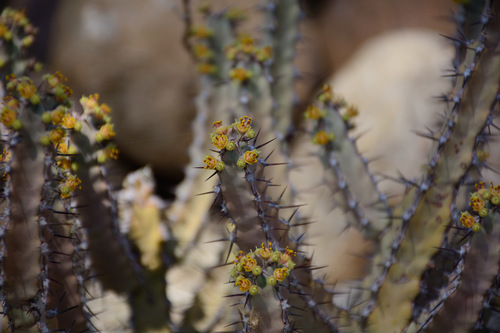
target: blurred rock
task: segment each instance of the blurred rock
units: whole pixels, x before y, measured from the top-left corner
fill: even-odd
[[[180,44],[184,28],[180,13],[173,11],[173,2],[152,0],[137,1],[97,0],[86,1],[75,0],[61,2],[54,25],[50,58],[50,66],[64,73],[77,94],[101,93],[101,100],[111,105],[114,111],[118,143],[123,153],[139,164],[150,164],[163,173],[174,179],[181,179],[183,166],[187,163],[187,148],[191,141],[190,122],[194,113],[193,98],[196,92],[196,74],[189,56]]]

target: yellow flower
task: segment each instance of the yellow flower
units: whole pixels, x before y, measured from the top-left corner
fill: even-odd
[[[4,106],[2,113],[0,117],[1,122],[6,126],[11,127],[14,122],[17,118],[17,116],[16,112],[12,110],[5,107]]]
[[[61,109],[59,108],[51,112],[51,120],[53,124],[59,124],[62,122],[65,115],[65,112]]]
[[[212,138],[212,144],[218,148],[219,149],[224,149],[226,146],[228,142],[228,138],[225,134],[219,133]]]
[[[104,124],[99,130],[99,134],[101,135],[103,140],[108,140],[115,136],[116,133],[114,132],[113,127],[114,127],[113,124],[111,124],[107,123],[109,124]]]
[[[239,286],[240,291],[245,292],[249,290],[251,286],[251,284],[250,280],[247,279],[242,276],[240,276],[236,279],[235,284],[237,286]]]
[[[264,243],[261,244],[262,249],[258,249],[254,252],[257,254],[262,258],[264,259],[268,259],[274,251],[273,251],[271,246],[271,242],[269,242],[269,246],[267,247],[264,246]]]
[[[284,267],[280,268],[275,269],[273,274],[277,281],[282,281],[289,275],[288,270],[288,268]]]
[[[244,117],[240,117],[240,120],[237,126],[237,128],[241,134],[243,134],[245,133],[251,128],[252,118],[248,116],[242,116]]]
[[[247,256],[245,260],[244,259],[243,267],[247,273],[253,270],[257,265],[257,264],[256,260],[248,256]]]
[[[23,80],[18,84],[17,89],[20,94],[23,98],[28,99],[33,96],[36,92],[36,88],[35,87],[32,83],[31,80]]]
[[[471,199],[470,205],[471,205],[473,210],[477,212],[478,212],[483,208],[485,207],[485,201],[480,197],[479,193],[475,192],[471,194],[471,196],[470,201]]]
[[[50,140],[55,144],[59,144],[65,136],[65,132],[64,130],[60,128],[56,128],[51,131],[49,135]]]
[[[84,96],[80,99],[80,103],[84,109],[85,114],[93,114],[100,111],[99,108],[99,104],[98,102],[99,98],[99,94],[96,93],[89,96],[88,97]]]
[[[217,159],[211,156],[212,155],[207,155],[203,161],[206,165],[205,165],[204,169],[215,169],[215,168],[217,164]]]
[[[62,124],[64,127],[69,129],[74,128],[75,124],[75,118],[69,114],[67,114],[63,117],[62,122]]]
[[[306,110],[305,115],[306,118],[310,119],[317,120],[326,116],[326,112],[324,110],[320,110],[317,106],[313,105],[309,105]]]
[[[272,47],[270,46],[266,46],[266,47],[259,49],[258,48],[255,52],[255,55],[257,59],[259,62],[263,62],[271,58],[272,56]]]
[[[324,131],[318,131],[313,139],[313,143],[321,145],[325,145],[334,140],[335,137],[333,133],[331,134],[329,134]]]
[[[468,228],[472,227],[475,222],[475,221],[474,217],[468,212],[466,211],[461,213],[460,221],[463,226],[467,228]]]
[[[213,34],[213,30],[205,26],[195,26],[191,28],[190,34],[195,37],[197,38],[204,39],[212,36]]]
[[[64,183],[60,185],[61,194],[61,198],[66,198],[70,196],[72,192],[74,192],[77,188],[81,190],[81,180],[74,175],[70,175],[65,181]]]
[[[207,60],[212,58],[213,57],[213,53],[206,45],[202,44],[196,44],[193,48],[193,52],[197,59],[202,60]]]
[[[238,67],[233,69],[229,72],[229,74],[231,79],[236,81],[241,82],[245,81],[251,78],[253,75],[252,71],[248,70],[243,69],[245,68]]]
[[[244,160],[247,164],[251,165],[257,162],[260,153],[259,151],[254,149],[255,150],[250,151],[246,151],[244,154]]]
[[[216,73],[217,69],[218,68],[214,65],[209,63],[200,63],[197,65],[197,69],[199,73],[204,74],[212,74]]]

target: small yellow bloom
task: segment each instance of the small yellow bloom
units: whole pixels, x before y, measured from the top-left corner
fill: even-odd
[[[252,118],[248,116],[242,116],[244,117],[240,117],[240,120],[237,126],[237,128],[241,134],[243,134],[245,133],[251,128]]]
[[[245,260],[244,259],[243,267],[247,273],[253,270],[257,265],[257,264],[256,260],[248,256],[247,256]]]
[[[197,59],[200,60],[208,60],[212,58],[213,57],[213,53],[206,45],[202,44],[196,44],[193,48],[193,52]]]
[[[309,105],[306,110],[305,115],[306,118],[310,119],[317,120],[326,116],[326,112],[324,110],[320,110],[316,105]]]
[[[191,28],[190,34],[195,37],[197,38],[204,39],[213,36],[213,30],[205,26],[195,26]]]
[[[115,136],[116,133],[114,132],[113,127],[114,127],[113,124],[111,124],[107,123],[109,124],[104,124],[99,130],[99,134],[102,136],[103,140],[108,140]]]
[[[263,62],[271,58],[272,56],[272,47],[270,46],[266,46],[266,47],[259,49],[258,48],[255,52],[255,55],[257,59],[259,62]]]
[[[242,276],[240,276],[236,279],[235,284],[237,286],[239,286],[240,291],[245,292],[249,290],[251,286],[251,284],[250,280],[247,279]]]
[[[36,89],[31,80],[23,80],[18,84],[17,89],[20,94],[23,98],[28,99],[32,97],[36,92]]]
[[[61,109],[59,108],[51,112],[51,120],[53,124],[61,124],[65,115],[65,112]]]
[[[252,71],[248,70],[243,69],[245,68],[238,67],[233,69],[229,72],[229,74],[231,79],[235,81],[242,82],[243,82],[251,78],[253,75]]]
[[[75,119],[72,115],[68,114],[67,114],[63,117],[62,122],[62,126],[69,129],[74,128],[75,124]]]
[[[60,128],[56,128],[51,131],[49,135],[50,140],[55,144],[59,144],[65,136],[65,132],[64,130]]]
[[[250,151],[246,151],[244,154],[244,160],[247,164],[251,165],[257,162],[260,153],[259,151],[254,149],[255,150]]]
[[[226,146],[228,142],[228,138],[225,134],[219,133],[212,138],[212,144],[218,148],[219,149],[224,149]]]
[[[483,208],[485,207],[485,202],[476,191],[471,195],[470,201],[471,199],[470,205],[471,205],[473,210],[477,212],[478,212]]]
[[[476,222],[474,218],[469,212],[466,211],[461,213],[460,221],[463,226],[467,228],[468,228],[472,227],[475,222]]]
[[[207,155],[203,161],[206,165],[205,165],[204,169],[215,169],[215,168],[217,164],[217,159],[211,156],[212,155]]]
[[[9,127],[13,125],[14,121],[17,119],[17,115],[15,111],[12,110],[5,107],[4,107],[1,116],[0,114],[0,119],[1,121],[4,125]]]
[[[213,74],[217,72],[217,68],[215,65],[208,63],[200,63],[197,65],[197,69],[199,73],[204,74]]]
[[[272,249],[271,244],[269,241],[269,246],[267,247],[264,246],[264,243],[261,244],[262,249],[257,249],[255,253],[259,255],[260,255],[260,257],[264,259],[268,259],[274,251]]]
[[[321,145],[325,145],[334,140],[335,137],[333,133],[331,134],[329,134],[324,131],[318,131],[313,139],[313,143]]]
[[[274,270],[273,276],[277,279],[276,280],[281,282],[282,281],[289,275],[288,270],[288,268],[284,267],[280,268],[278,268]]]

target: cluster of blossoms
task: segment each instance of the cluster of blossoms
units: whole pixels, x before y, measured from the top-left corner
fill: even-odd
[[[190,29],[189,34],[191,38],[195,40],[194,44],[191,49],[194,56],[198,62],[197,67],[198,72],[202,74],[214,74],[217,72],[217,68],[214,63],[214,52],[210,49],[208,41],[213,37],[213,30],[205,26],[194,26]]]
[[[304,114],[305,118],[315,121],[315,128],[313,138],[313,143],[324,146],[335,140],[335,134],[325,130],[325,119],[327,115],[326,107],[332,107],[337,110],[341,109],[345,109],[342,114],[342,118],[348,129],[354,128],[353,120],[359,113],[357,107],[353,105],[348,105],[343,98],[334,95],[332,87],[328,84],[324,84],[316,96],[315,103],[308,106]]]
[[[5,8],[0,15],[0,39],[4,42],[13,44],[20,49],[28,47],[33,44],[35,39],[36,29],[29,21],[25,14],[24,10],[20,11],[9,8]],[[0,57],[0,68],[4,66],[9,60],[7,54],[2,54]]]
[[[475,185],[476,191],[470,194],[470,200],[469,204],[471,207],[472,214],[468,211],[461,212],[460,221],[463,227],[471,229],[476,232],[481,231],[481,219],[487,217],[490,213],[492,211],[500,207],[500,184],[495,186],[494,187],[492,181],[489,189],[485,188],[484,182]]]
[[[270,241],[267,248],[263,242],[260,248],[256,248],[256,251],[251,251],[246,255],[241,251],[237,254],[234,262],[234,266],[230,272],[230,276],[233,280],[234,284],[242,292],[247,292],[252,296],[258,293],[259,287],[264,289],[267,285],[274,286],[279,282],[284,281],[289,275],[291,270],[295,269],[295,264],[292,258],[297,254],[287,247],[284,251],[279,251],[275,246],[274,250]]]
[[[80,104],[82,105],[84,112],[82,116],[84,119],[88,119],[97,130],[95,134],[95,141],[102,144],[102,148],[97,151],[97,161],[102,164],[106,162],[109,158],[117,160],[119,152],[115,144],[109,141],[116,135],[110,114],[111,114],[112,110],[106,103],[99,103],[99,94],[94,94],[89,96],[83,96],[80,100]]]
[[[14,130],[18,130],[22,128],[22,123],[20,119],[18,119],[19,108],[20,106],[19,101],[10,95],[3,98],[2,107],[2,111],[0,115],[0,119],[1,123],[10,128]]]
[[[228,152],[232,152],[237,153],[238,157],[236,164],[238,167],[243,168],[248,165],[254,164],[257,162],[261,152],[255,149],[250,149],[247,142],[255,137],[255,131],[251,128],[252,118],[248,116],[243,116],[232,124],[224,126],[220,120],[213,123],[215,130],[210,135],[210,141],[216,148],[220,150],[220,154]],[[221,161],[210,155],[207,155],[203,161],[206,164],[204,168],[213,170],[222,171],[226,165]]]
[[[225,52],[227,59],[232,60],[239,60],[246,61],[249,59],[254,59],[261,63],[262,63],[270,59],[273,55],[271,46],[258,47],[255,44],[254,38],[252,36],[245,34],[241,34],[236,40],[233,44],[226,46]]]

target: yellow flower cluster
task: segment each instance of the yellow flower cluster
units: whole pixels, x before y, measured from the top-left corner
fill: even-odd
[[[22,128],[22,122],[18,119],[19,101],[11,96],[5,96],[2,102],[2,111],[0,115],[0,122],[6,126],[14,130],[18,130]]]
[[[13,43],[18,49],[23,49],[33,44],[35,37],[36,29],[29,21],[25,14],[25,10],[17,10],[9,8],[5,8],[0,15],[0,38],[9,43]],[[7,60],[4,58],[0,58],[0,67],[4,66]]]
[[[486,188],[484,182],[481,182],[475,185],[476,191],[470,194],[470,200],[469,205],[471,208],[472,212],[467,211],[461,212],[460,221],[463,227],[468,228],[472,228],[473,231],[477,231],[481,230],[481,218],[484,218],[490,215],[491,211],[498,210],[500,203],[500,184],[495,186],[490,182],[490,188]]]
[[[241,168],[257,163],[260,156],[260,151],[253,149],[249,149],[247,142],[255,137],[256,134],[251,125],[253,119],[249,116],[243,116],[232,124],[223,126],[222,121],[216,121],[212,124],[215,129],[210,135],[210,142],[219,150],[221,155],[226,152],[231,152],[235,151],[238,155],[236,165]],[[222,171],[225,166],[223,162],[210,155],[207,155],[202,162],[205,163],[204,169]]]
[[[358,108],[353,105],[347,105],[343,98],[334,95],[332,87],[328,84],[324,84],[316,96],[315,102],[307,107],[304,113],[304,118],[316,121],[315,122],[315,128],[313,134],[313,143],[324,146],[335,140],[335,134],[331,132],[326,131],[327,122],[325,119],[327,116],[327,109],[332,108],[339,112],[340,108],[347,108],[342,114],[342,118],[348,130],[355,127],[353,120],[359,113]]]
[[[255,45],[254,37],[246,34],[241,34],[233,44],[229,45],[225,48],[225,52],[226,56],[229,60],[239,60],[246,61],[244,60],[254,59],[261,63],[266,61],[270,59],[273,54],[272,47],[270,46],[259,47]]]
[[[31,104],[35,105],[40,103],[40,97],[35,86],[34,87],[33,81],[29,78],[25,76],[21,77],[22,78],[17,78],[15,74],[7,75],[6,79],[8,82],[6,86],[7,90],[16,90],[22,100],[28,100]]]
[[[63,76],[61,72],[57,71],[53,74],[46,74],[41,77],[46,83],[47,92],[54,95],[57,102],[67,106],[71,105],[70,97],[72,96],[73,92],[65,83],[67,80],[67,78]]]
[[[290,275],[290,271],[296,267],[292,257],[296,256],[295,252],[287,247],[284,251],[280,251],[272,246],[271,242],[267,247],[263,242],[261,247],[245,255],[241,250],[235,255],[236,259],[233,267],[230,273],[231,278],[233,278],[235,286],[242,292],[247,292],[251,295],[256,295],[258,292],[258,287],[265,288],[267,285],[274,286],[279,282],[283,281]]]

